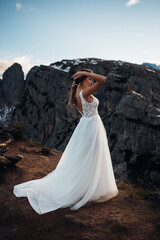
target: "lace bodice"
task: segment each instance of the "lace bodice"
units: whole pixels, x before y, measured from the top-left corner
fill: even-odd
[[[97,98],[92,95],[93,97],[93,101],[91,102],[87,102],[84,98],[82,92],[84,91],[82,90],[81,89],[80,96],[82,104],[83,114],[81,112],[82,116],[87,117],[92,117],[98,114],[98,110],[96,109],[98,109],[99,101]]]

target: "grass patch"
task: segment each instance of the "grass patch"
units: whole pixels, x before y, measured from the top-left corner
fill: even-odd
[[[44,145],[39,142],[33,142],[35,141],[32,142],[34,146],[45,147]]]
[[[134,184],[129,182],[130,181],[125,181],[127,182],[119,182],[118,181],[117,186],[119,190],[123,190],[126,191],[132,195],[138,195],[144,197],[145,197],[146,194],[150,192],[150,190],[144,187],[139,187]]]
[[[31,145],[29,146],[36,146],[45,148],[47,146],[45,146],[39,142],[37,142],[27,138],[26,136],[22,135],[21,138],[23,140],[29,144]]]
[[[145,189],[137,189],[136,191],[135,189],[135,194],[139,195],[140,196],[145,197],[145,195],[149,193],[149,190]]]
[[[117,184],[118,188],[118,189],[123,190],[127,189],[126,188],[125,184],[121,183],[122,184]]]
[[[20,123],[14,125],[15,128],[20,129],[24,131],[26,130],[26,125],[24,123],[20,122]]]

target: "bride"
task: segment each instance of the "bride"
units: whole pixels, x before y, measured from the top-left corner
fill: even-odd
[[[76,210],[89,202],[104,202],[114,197],[119,193],[116,185],[111,158],[106,132],[106,131],[97,110],[99,103],[98,99],[92,95],[95,92],[105,83],[106,77],[94,73],[88,69],[82,69],[73,75],[74,80],[70,92],[69,104],[71,104],[75,106],[81,114],[81,118],[70,139],[55,170],[51,172],[43,178],[29,181],[14,186],[13,193],[18,197],[27,197],[30,204],[37,213],[41,215],[55,210],[59,208],[63,208],[70,207],[71,210]],[[96,82],[94,84],[92,79]]]

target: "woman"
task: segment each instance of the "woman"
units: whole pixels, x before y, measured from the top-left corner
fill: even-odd
[[[106,81],[106,77],[94,73],[88,69],[82,69],[73,75],[74,79],[70,93],[69,104],[73,105],[78,109],[82,116],[70,139],[56,168],[56,169],[41,179],[33,180],[14,186],[13,192],[18,197],[27,197],[31,206],[38,214],[42,214],[61,208],[70,207],[71,211],[78,209],[90,201],[98,202],[102,202],[114,197],[119,193],[116,185],[106,133],[104,126],[97,110],[99,102],[92,94],[98,90]],[[92,78],[97,82],[93,83]]]

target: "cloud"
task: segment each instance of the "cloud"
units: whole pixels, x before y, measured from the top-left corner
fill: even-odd
[[[22,4],[18,2],[17,2],[15,6],[16,6],[17,11],[18,11],[22,8]]]
[[[15,5],[17,11],[21,11],[20,10],[24,13],[33,12],[35,12],[39,10],[37,7],[31,6],[21,5],[23,4],[19,2],[18,1]]]
[[[13,63],[17,63],[21,64],[22,67],[25,75],[26,75],[33,65],[31,63],[32,56],[24,55],[25,56],[13,57],[15,58],[11,57],[9,60],[1,59],[0,60],[0,76],[2,76],[2,75],[6,69],[10,67]]]
[[[140,2],[139,0],[130,0],[125,4],[129,7],[136,4]]]

